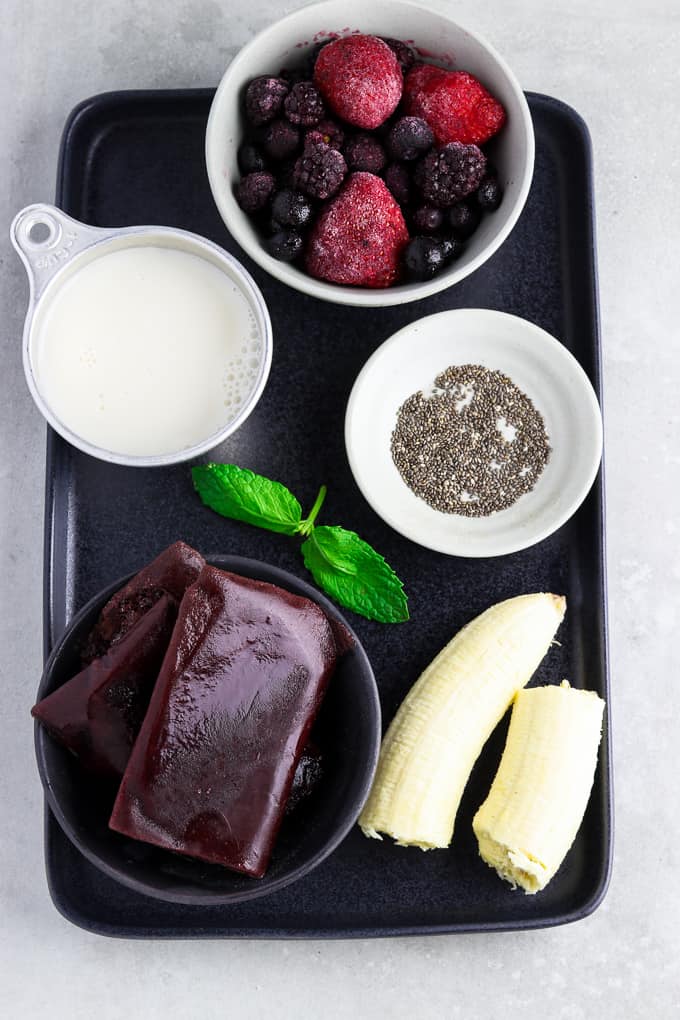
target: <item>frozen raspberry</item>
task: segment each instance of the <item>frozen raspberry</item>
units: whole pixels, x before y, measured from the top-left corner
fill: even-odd
[[[288,83],[281,78],[263,76],[252,79],[247,88],[245,98],[245,109],[248,120],[255,126],[269,122],[279,113],[289,89]]]
[[[344,154],[348,167],[352,170],[365,171],[373,173],[377,173],[385,166],[386,160],[385,150],[378,140],[370,134],[360,133],[349,139],[345,147]]]
[[[415,63],[416,57],[414,50],[407,44],[399,40],[387,37],[381,37],[394,53],[401,68],[403,74],[406,74]]]
[[[407,116],[399,118],[392,126],[387,137],[387,146],[389,154],[393,159],[409,161],[418,158],[434,145],[434,135],[426,121],[417,117]]]
[[[243,175],[267,169],[267,162],[261,150],[254,144],[248,141],[244,141],[239,147],[237,153],[237,160],[239,169]]]
[[[245,212],[250,213],[256,212],[264,208],[272,195],[276,182],[272,174],[267,172],[254,172],[243,177],[236,187],[235,191],[238,204]]]
[[[339,188],[347,172],[347,165],[341,153],[322,142],[312,140],[307,142],[303,154],[296,162],[294,173],[294,182],[296,188],[313,198],[324,200],[335,194]]]
[[[487,176],[482,182],[479,187],[476,194],[476,198],[478,206],[485,211],[493,211],[499,207],[502,199],[502,190],[496,178]]]
[[[436,233],[441,229],[444,219],[444,215],[443,210],[437,207],[429,205],[422,205],[414,210],[411,218],[413,226],[418,234],[432,234]]]
[[[345,139],[345,135],[343,130],[338,123],[330,119],[325,118],[305,133],[305,143],[309,140],[321,141],[338,151],[342,150]]]
[[[358,172],[351,175],[340,192],[322,211],[311,232],[305,258],[306,269],[312,276],[340,284],[377,288],[386,287],[398,280],[400,272],[401,253],[410,238],[400,209],[381,179],[370,173]]]
[[[464,143],[481,145],[499,131],[505,122],[506,116],[502,105],[469,73],[462,71],[450,71],[428,64],[419,64],[412,68],[405,77],[404,84],[403,105],[405,113],[425,119],[433,131],[437,144],[441,145],[456,141]]]
[[[400,205],[405,206],[409,204],[411,193],[411,180],[407,169],[402,164],[394,163],[388,166],[384,174],[384,180],[386,185],[396,200]]]
[[[322,98],[316,87],[310,81],[302,81],[292,86],[291,90],[284,100],[284,114],[291,123],[305,127],[310,127],[317,124],[324,116],[325,110]]]
[[[403,85],[403,77],[395,54],[385,42],[375,36],[354,35],[334,40],[323,47],[317,58],[314,71],[314,80],[328,106],[341,118],[354,126],[366,129],[374,129],[384,122],[393,112],[400,101]]]
[[[262,147],[266,155],[275,160],[285,160],[297,152],[300,142],[300,133],[298,129],[284,119],[276,119],[264,128],[262,139]]]
[[[480,212],[470,202],[462,201],[452,206],[448,211],[449,222],[457,238],[464,240],[471,236],[478,227],[480,220]]]
[[[458,142],[453,142],[429,153],[418,164],[415,171],[415,183],[428,203],[445,208],[451,206],[476,190],[484,177],[486,166],[486,157],[476,145],[464,145]]]
[[[272,217],[279,225],[299,227],[303,227],[310,222],[312,215],[312,207],[308,198],[302,194],[289,188],[284,188],[274,195],[272,203]]]
[[[302,251],[303,245],[303,240],[302,236],[299,232],[289,228],[278,230],[265,243],[265,248],[273,257],[285,262],[290,262],[299,256]]]

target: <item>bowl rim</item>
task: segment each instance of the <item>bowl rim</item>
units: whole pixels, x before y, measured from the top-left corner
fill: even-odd
[[[67,838],[87,860],[111,879],[148,897],[165,902],[199,906],[211,906],[235,904],[269,895],[291,884],[312,871],[336,849],[355,825],[368,795],[376,771],[381,740],[382,726],[380,699],[373,669],[361,641],[344,616],[334,604],[309,583],[281,567],[251,558],[221,554],[205,556],[206,563],[231,572],[256,577],[263,571],[271,578],[269,582],[310,599],[347,628],[352,637],[360,671],[365,677],[366,699],[372,739],[367,750],[368,765],[354,796],[352,809],[326,842],[311,858],[268,884],[266,876],[239,890],[225,893],[207,889],[198,894],[187,891],[186,886],[170,891],[150,887],[144,881],[129,875],[104,861],[81,840],[69,822],[53,790],[45,757],[47,742],[54,740],[38,720],[34,720],[34,747],[38,770],[47,804]],[[44,697],[56,662],[83,619],[98,605],[102,605],[134,575],[134,571],[114,581],[91,597],[74,615],[52,649],[45,663],[36,698],[37,702]]]
[[[230,187],[226,187],[213,159],[220,107],[224,96],[230,89],[233,72],[248,64],[264,39],[274,38],[283,25],[287,27],[309,16],[308,11],[318,11],[321,15],[324,9],[337,9],[340,0],[322,0],[296,10],[261,30],[240,49],[226,68],[211,104],[205,136],[205,161],[212,196],[224,224],[242,249],[263,269],[276,279],[307,295],[332,303],[360,307],[384,307],[408,303],[426,298],[460,282],[486,262],[504,242],[514,227],[526,203],[533,177],[535,157],[535,137],[532,118],[526,97],[513,71],[492,45],[482,36],[451,19],[448,14],[412,0],[390,0],[390,5],[430,14],[447,21],[452,27],[468,36],[487,52],[505,77],[518,105],[527,152],[518,193],[504,223],[482,251],[464,265],[447,270],[428,281],[402,284],[385,288],[356,288],[318,280],[268,254],[260,242],[254,244],[245,225],[248,221],[236,202]]]
[[[489,558],[507,555],[532,547],[547,538],[568,522],[584,501],[594,482],[601,464],[603,445],[603,424],[601,408],[594,389],[583,367],[562,342],[541,327],[527,319],[510,313],[486,308],[457,308],[443,311],[414,320],[391,335],[371,354],[357,375],[347,403],[344,426],[345,449],[354,480],[365,499],[383,521],[404,537],[423,547],[446,555],[469,559]],[[559,513],[550,516],[544,526],[529,532],[525,537],[503,543],[500,538],[491,536],[488,540],[488,547],[464,551],[465,539],[457,541],[455,549],[431,539],[428,531],[405,526],[397,513],[385,509],[370,484],[366,484],[366,472],[360,472],[355,448],[354,417],[359,402],[366,399],[365,386],[372,370],[391,350],[401,347],[412,338],[413,329],[428,321],[450,322],[452,318],[464,319],[473,316],[493,320],[499,333],[511,323],[520,323],[524,332],[531,333],[536,343],[532,361],[544,371],[546,364],[545,351],[570,367],[595,429],[594,442],[590,458],[583,462],[581,483],[573,498],[563,506]],[[501,364],[498,370],[505,371]]]

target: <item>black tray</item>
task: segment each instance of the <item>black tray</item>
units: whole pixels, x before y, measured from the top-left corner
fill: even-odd
[[[354,484],[344,451],[342,418],[352,383],[369,354],[389,335],[416,317],[454,307],[484,306],[525,316],[561,339],[582,364],[599,394],[600,372],[590,145],[585,123],[567,105],[537,94],[529,97],[538,142],[535,177],[526,209],[508,241],[482,268],[456,287],[419,303],[373,310],[336,307],[302,295],[275,281],[247,259],[228,234],[211,199],[203,158],[204,129],[213,91],[113,92],[85,101],[71,114],[63,136],[56,201],[67,212],[94,225],[167,224],[204,234],[241,257],[265,293],[274,325],[274,362],[265,395],[243,428],[210,457],[235,462],[284,481],[308,505],[323,481],[330,487],[322,519],[354,528],[385,555],[404,581],[410,596],[411,622],[391,627],[351,618],[375,668],[386,722],[421,669],[462,624],[497,600],[527,591],[546,590],[567,594],[569,611],[559,639],[538,673],[538,680],[570,679],[575,686],[592,688],[608,700],[602,476],[571,523],[532,549],[491,561],[455,559],[420,548],[392,531],[371,511]],[[572,921],[593,911],[603,898],[609,878],[612,846],[610,747],[607,725],[592,796],[580,834],[562,869],[544,892],[531,898],[502,882],[478,857],[470,819],[487,792],[502,750],[506,723],[491,738],[472,775],[460,809],[452,850],[424,853],[366,839],[357,828],[331,857],[301,882],[271,896],[227,908],[168,905],[138,895],[107,878],[80,855],[47,811],[45,863],[54,904],[72,922],[97,933],[126,937],[340,937],[542,927]],[[181,537],[206,554],[231,553],[262,559],[305,576],[295,541],[222,519],[202,506],[192,490],[188,466],[143,470],[108,465],[80,453],[48,429],[45,580],[45,653],[78,607],[113,578],[137,568],[171,542]]]

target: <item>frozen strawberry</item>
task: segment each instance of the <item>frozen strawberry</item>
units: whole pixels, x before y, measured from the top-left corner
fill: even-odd
[[[317,58],[314,70],[314,81],[327,104],[335,114],[350,124],[365,129],[374,129],[384,122],[395,110],[401,98],[403,83],[401,68],[395,54],[385,42],[374,36],[354,35],[344,38],[339,38],[324,46]]]
[[[383,181],[372,173],[356,172],[350,176],[338,195],[325,206],[311,232],[306,253],[306,269],[312,276],[340,284],[381,288],[395,283],[399,277],[401,254],[410,237],[401,210]]]
[[[452,142],[481,145],[500,130],[506,119],[504,108],[481,84],[475,77],[464,71],[451,71],[427,64],[419,64],[412,68],[405,77],[404,86],[403,107],[406,115],[423,118],[433,131],[437,145],[443,145]]]

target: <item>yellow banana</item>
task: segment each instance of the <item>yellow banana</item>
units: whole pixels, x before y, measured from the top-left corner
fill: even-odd
[[[481,749],[516,694],[527,683],[547,651],[566,609],[564,597],[542,593],[518,596],[495,605],[466,625],[444,648],[422,674],[403,701],[383,740],[375,780],[358,823],[367,836],[379,839],[382,832],[394,838],[399,845],[411,845],[426,849],[447,847],[451,841],[457,809],[467,780]]]
[[[585,812],[593,782],[601,733],[604,701],[594,692],[573,689],[565,682],[560,686],[539,687],[520,691],[515,700],[503,756],[488,796],[474,817],[473,826],[482,858],[513,886],[519,885],[529,894],[544,888],[559,868],[573,842]]]

